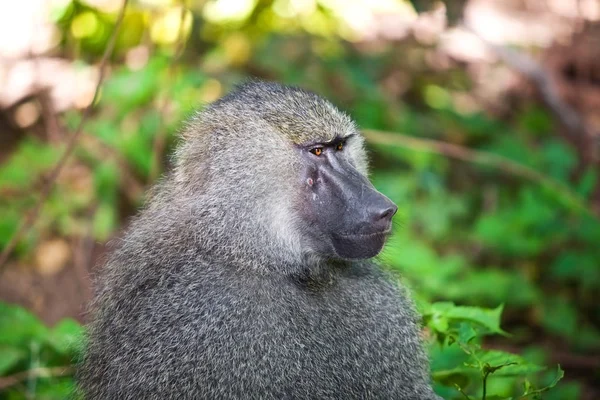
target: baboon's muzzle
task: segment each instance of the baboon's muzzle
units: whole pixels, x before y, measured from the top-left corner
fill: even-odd
[[[309,194],[309,206],[316,225],[321,232],[329,241],[335,256],[346,259],[357,259],[373,257],[380,252],[391,229],[391,220],[397,209],[396,205],[385,196],[376,190],[366,177],[359,173],[356,168],[343,158],[330,154],[310,168],[309,178],[313,184],[308,186]]]

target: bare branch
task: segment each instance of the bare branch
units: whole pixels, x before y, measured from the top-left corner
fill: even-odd
[[[455,144],[429,139],[418,138],[398,133],[373,130],[364,130],[365,137],[372,143],[376,144],[397,146],[412,149],[418,151],[438,154],[465,161],[496,168],[513,175],[522,177],[537,183],[560,195],[573,207],[599,220],[599,215],[592,211],[582,199],[567,186],[531,168],[502,156],[496,154],[470,149]]]
[[[161,119],[161,123],[157,130],[157,134],[154,141],[152,153],[153,157],[149,174],[149,181],[151,182],[155,180],[161,172],[160,167],[161,160],[165,149],[167,137],[167,130],[166,125],[164,122],[164,117],[170,103],[169,99],[166,97],[160,111]],[[187,13],[187,9],[185,6],[185,2],[183,0],[180,2],[181,7],[180,22],[176,45],[175,54],[169,66],[168,71],[171,81],[175,82],[175,67],[185,48],[186,41],[184,36],[185,20]]]
[[[122,24],[128,0],[123,0],[123,4],[117,18],[115,27],[99,64],[99,75],[92,101],[85,109],[83,113],[82,118],[76,130],[68,140],[66,148],[61,157],[51,172],[48,180],[41,192],[38,200],[36,204],[23,219],[19,227],[0,255],[0,273],[18,243],[34,224],[57,179],[76,146],[78,140],[83,130],[84,125],[91,114],[98,96],[100,88],[104,79],[104,69],[113,51],[118,33]]]
[[[589,142],[591,138],[595,136],[590,127],[588,127],[577,111],[562,99],[557,90],[555,83],[548,73],[534,58],[527,54],[507,47],[489,42],[468,26],[464,26],[466,30],[474,35],[507,65],[525,77],[532,83],[539,94],[544,104],[549,110],[566,129],[571,141],[580,147],[582,146],[582,141]],[[597,161],[598,146],[600,143],[597,139],[592,141],[594,148],[586,148],[585,144],[582,149],[585,153],[586,161]]]
[[[1,391],[18,384],[26,380],[31,379],[57,377],[61,377],[69,375],[73,373],[73,368],[69,366],[64,366],[60,367],[38,367],[16,373],[8,376],[0,377],[0,391]]]

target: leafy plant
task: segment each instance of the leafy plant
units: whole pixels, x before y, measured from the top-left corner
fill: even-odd
[[[503,306],[492,309],[464,306],[458,306],[448,302],[441,302],[427,305],[423,311],[424,321],[434,341],[432,352],[432,369],[434,382],[441,386],[440,391],[448,398],[459,398],[489,400],[528,398],[539,399],[541,394],[555,387],[564,374],[558,365],[555,377],[552,382],[544,386],[537,387],[531,382],[533,377],[546,368],[530,362],[519,355],[482,347],[481,343],[484,336],[494,334],[509,335],[500,328],[500,319]],[[491,379],[500,379],[503,385],[490,385]],[[454,393],[447,388],[455,388]],[[521,384],[521,390],[516,389]]]
[[[65,319],[52,328],[48,328],[37,318],[24,308],[0,302],[0,399],[16,400],[21,399],[63,399],[69,396],[73,387],[73,382],[71,377],[73,370],[72,363],[80,353],[83,329],[75,320]]]

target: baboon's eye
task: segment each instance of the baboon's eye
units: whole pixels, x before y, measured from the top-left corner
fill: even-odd
[[[322,154],[323,150],[323,148],[321,147],[317,147],[312,149],[311,148],[310,152],[317,156],[320,156]]]
[[[339,152],[340,151],[343,149],[343,143],[341,142],[337,144],[336,148]]]

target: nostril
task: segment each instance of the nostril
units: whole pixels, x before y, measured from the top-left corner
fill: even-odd
[[[379,211],[378,215],[378,219],[391,219],[393,216],[397,211],[397,206],[393,205],[391,206],[386,208]]]

